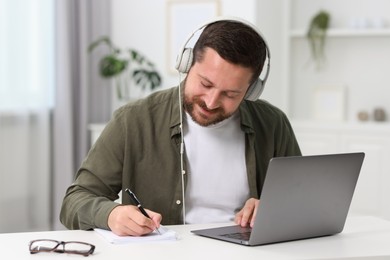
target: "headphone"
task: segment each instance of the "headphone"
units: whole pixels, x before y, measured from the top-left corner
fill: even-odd
[[[261,37],[265,44],[266,50],[266,71],[263,79],[259,78],[249,87],[244,99],[254,101],[258,99],[263,91],[266,82],[269,74],[270,68],[270,52],[266,41],[263,36],[260,32],[254,25],[247,21],[240,18],[228,16],[222,16],[211,20],[203,24],[197,29],[192,32],[184,43],[177,57],[175,66],[176,70],[180,73],[188,73],[191,67],[193,60],[193,48],[185,47],[188,43],[197,32],[203,29],[207,26],[213,23],[220,21],[230,21],[239,22],[251,28]],[[264,64],[263,70],[265,66]]]
[[[266,58],[267,62],[266,64],[267,68],[266,73],[263,79],[259,78],[249,87],[244,99],[254,101],[258,99],[263,91],[265,83],[268,77],[270,68],[270,52],[267,44],[262,35],[256,27],[250,23],[246,21],[239,18],[233,17],[218,17],[202,25],[197,29],[191,33],[185,42],[180,51],[178,56],[177,56],[175,68],[179,73],[179,85],[178,89],[179,93],[178,97],[179,105],[179,113],[181,133],[180,154],[181,179],[182,193],[182,212],[183,224],[186,224],[186,210],[185,187],[185,183],[184,176],[186,172],[184,168],[184,146],[183,123],[183,119],[181,87],[180,73],[188,73],[191,67],[193,59],[193,48],[187,48],[186,46],[195,34],[210,24],[220,21],[232,21],[239,22],[251,28],[261,37],[265,44],[266,50]],[[263,65],[264,70],[265,65]]]

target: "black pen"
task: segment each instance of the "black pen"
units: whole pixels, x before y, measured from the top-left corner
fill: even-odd
[[[125,190],[130,197],[139,209],[144,216],[150,219],[152,218],[150,217],[142,206],[141,203],[136,196],[130,189],[126,188]],[[161,236],[161,234],[158,228],[156,228],[156,230]]]

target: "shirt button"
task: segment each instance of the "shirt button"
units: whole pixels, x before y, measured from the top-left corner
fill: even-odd
[[[176,204],[179,205],[181,204],[181,201],[180,200],[176,200]]]

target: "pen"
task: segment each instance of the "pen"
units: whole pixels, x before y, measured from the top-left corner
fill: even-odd
[[[130,189],[126,188],[125,190],[126,192],[130,197],[139,209],[144,216],[150,219],[152,218],[150,217],[142,206],[141,203],[136,196]],[[161,234],[158,228],[156,228],[156,230],[161,236]]]

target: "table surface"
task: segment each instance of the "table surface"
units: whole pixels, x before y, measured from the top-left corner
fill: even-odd
[[[84,258],[83,256],[53,253],[42,253],[31,255],[28,249],[29,241],[36,239],[52,239],[64,241],[82,241],[94,244],[96,248],[94,254],[87,258],[92,259],[144,259],[196,259],[268,259],[351,259],[355,260],[362,259],[390,259],[390,221],[368,216],[355,216],[348,217],[343,233],[331,236],[259,246],[251,247],[221,241],[194,235],[190,231],[196,229],[219,226],[222,224],[207,224],[166,226],[178,233],[179,237],[178,241],[159,241],[144,243],[120,244],[110,244],[101,236],[93,231],[70,230],[38,232],[14,233],[6,233],[0,234],[0,249],[1,259],[55,259]]]

